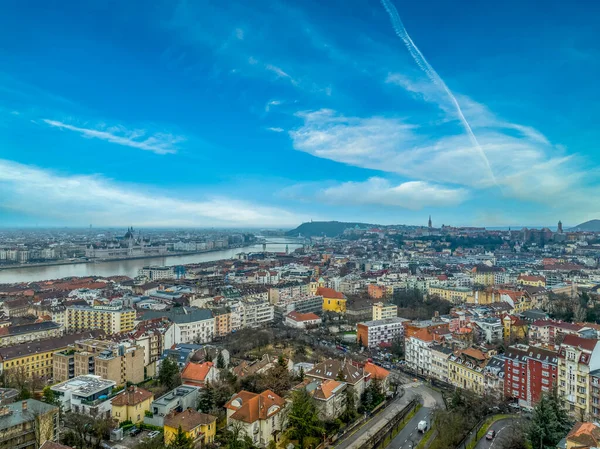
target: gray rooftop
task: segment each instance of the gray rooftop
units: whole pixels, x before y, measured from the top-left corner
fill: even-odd
[[[33,420],[35,416],[37,416],[56,410],[58,413],[58,407],[39,401],[32,399],[28,399],[24,401],[21,401],[0,407],[0,431],[2,431],[22,424]],[[23,403],[27,403],[26,410],[23,409]]]
[[[211,319],[213,318],[212,310],[206,309],[201,309],[193,307],[174,307],[170,310],[166,311],[151,311],[153,310],[143,311],[142,319],[145,320],[165,317],[178,324],[185,323],[189,323]]]

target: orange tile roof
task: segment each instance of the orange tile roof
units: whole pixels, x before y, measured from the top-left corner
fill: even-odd
[[[483,352],[477,349],[473,348],[469,348],[461,351],[462,354],[478,360],[485,360],[485,356]]]
[[[285,400],[270,390],[266,390],[260,394],[253,393],[246,391],[242,391],[234,396],[232,399],[225,404],[225,408],[236,411],[229,417],[232,419],[249,423],[267,419],[279,412],[285,405]]]
[[[364,370],[370,374],[373,379],[382,380],[384,380],[389,376],[390,372],[385,369],[370,362],[367,362],[364,366]]]
[[[181,377],[184,382],[188,381],[193,382],[205,382],[208,374],[212,367],[214,366],[212,362],[196,363],[188,362],[183,371]]]
[[[595,424],[591,422],[579,422],[572,428],[566,438],[567,442],[575,443],[573,447],[582,448],[598,447],[600,444],[600,428]]]
[[[318,287],[315,295],[322,296],[325,298],[338,299],[345,299],[344,294],[335,290],[331,288],[322,287]]]
[[[306,321],[317,320],[321,318],[313,312],[305,313],[300,313],[295,311],[291,311],[287,316],[295,321],[300,322]]]
[[[329,399],[333,394],[334,390],[342,385],[342,382],[337,381],[333,380],[325,380],[319,385],[318,389],[319,390],[315,392],[315,396],[324,399]]]

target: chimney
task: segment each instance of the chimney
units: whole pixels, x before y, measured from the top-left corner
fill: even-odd
[[[26,399],[25,401],[22,401],[22,411],[27,411],[28,407]]]

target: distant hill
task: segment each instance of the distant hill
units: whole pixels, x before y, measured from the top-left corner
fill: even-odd
[[[333,221],[323,222],[316,221],[314,222],[310,222],[304,223],[294,229],[287,232],[286,236],[297,236],[300,234],[305,237],[320,236],[334,237],[343,233],[346,228],[354,228],[357,226],[361,228],[370,227],[376,227],[379,225],[368,224],[364,223],[344,222]]]
[[[595,232],[600,232],[600,220],[596,219],[582,223],[570,229],[570,231],[574,231]]]

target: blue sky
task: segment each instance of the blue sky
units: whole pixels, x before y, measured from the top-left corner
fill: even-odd
[[[125,2],[83,1],[59,9],[53,1],[6,1],[0,20],[0,225],[234,226],[294,226],[305,220],[350,220],[383,223],[425,224],[430,213],[436,224],[504,226],[554,224],[560,219],[569,225],[600,217],[599,187],[600,137],[596,107],[600,102],[600,33],[596,22],[600,9],[594,2],[530,1],[481,2],[345,0],[311,1],[131,1]]]

